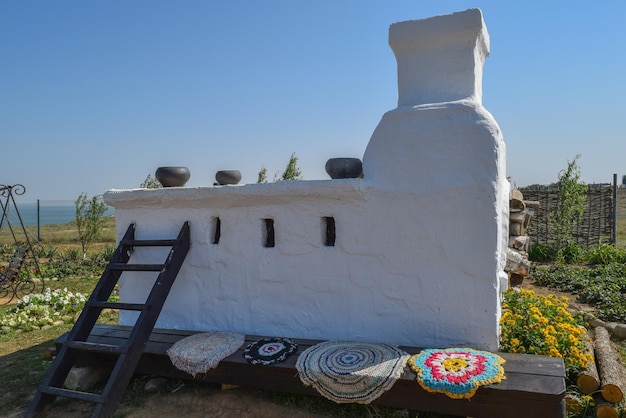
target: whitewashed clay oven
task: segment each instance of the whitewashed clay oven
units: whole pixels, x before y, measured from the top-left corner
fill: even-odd
[[[185,220],[191,223],[192,247],[156,326],[164,328],[231,331],[251,334],[321,339],[338,339],[433,347],[464,346],[490,350],[497,350],[501,295],[508,283],[504,268],[507,243],[509,188],[505,173],[505,146],[497,123],[482,105],[482,68],[489,51],[489,38],[480,10],[474,9],[458,13],[391,25],[389,41],[398,62],[399,107],[386,113],[371,137],[363,157],[364,178],[187,188],[109,190],[104,200],[115,209],[118,238],[131,222],[136,222],[138,239],[174,237]],[[143,301],[152,283],[145,273],[125,273],[120,290],[122,301]],[[161,262],[163,253],[137,251],[134,255],[139,262]],[[267,228],[273,221],[274,247],[268,246]],[[330,245],[327,232],[334,220],[335,245]],[[121,324],[133,323],[132,312],[120,317]],[[219,241],[215,244],[217,224],[220,228]]]

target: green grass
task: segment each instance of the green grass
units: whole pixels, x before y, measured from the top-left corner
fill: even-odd
[[[62,249],[69,248],[80,248],[80,242],[76,222],[73,221],[65,224],[44,225],[40,226],[39,235],[41,239],[40,245],[45,246],[58,246]],[[107,216],[100,238],[93,248],[97,249],[107,245],[114,245],[116,237],[115,220],[114,216]],[[14,245],[15,243],[11,229],[6,227],[4,223],[0,231],[0,246],[7,245]],[[24,228],[30,240],[34,245],[37,241],[38,233],[36,226],[29,226]],[[12,225],[12,230],[19,242],[25,242],[24,233],[20,225]]]

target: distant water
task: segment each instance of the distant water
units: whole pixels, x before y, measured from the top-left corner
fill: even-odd
[[[64,224],[70,222],[75,221],[75,215],[76,209],[73,201],[41,201],[39,205],[39,225],[58,224]],[[17,208],[25,226],[37,226],[37,203],[23,203],[17,202]],[[19,225],[19,219],[11,203],[8,219],[12,225]],[[114,209],[109,207],[105,213],[105,216],[114,214]],[[6,227],[6,220],[3,221],[2,228]]]

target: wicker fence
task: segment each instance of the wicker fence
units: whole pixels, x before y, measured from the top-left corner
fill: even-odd
[[[574,233],[574,239],[579,245],[587,247],[596,246],[601,243],[614,243],[615,229],[614,202],[614,188],[610,183],[600,185],[590,185],[587,194],[587,207],[581,223]],[[535,212],[527,232],[533,243],[546,244],[553,242],[554,238],[551,236],[548,224],[547,214],[557,209],[559,202],[559,190],[523,190],[524,201],[537,201],[541,204],[539,210]]]

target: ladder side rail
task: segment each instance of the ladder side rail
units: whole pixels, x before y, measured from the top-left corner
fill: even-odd
[[[190,247],[189,225],[187,221],[181,231],[176,243],[169,252],[165,263],[166,267],[161,272],[156,280],[155,284],[146,300],[146,304],[152,307],[148,310],[141,312],[129,337],[129,341],[136,339],[138,334],[147,340],[159,316],[172,285],[180,270]],[[163,292],[164,288],[168,291]]]
[[[96,402],[92,417],[96,418],[109,415],[113,413],[134,373],[137,364],[173,284],[190,248],[190,237],[189,224],[187,220],[183,226],[176,240],[170,240],[173,244],[165,262],[146,300],[147,309],[142,309],[125,345],[120,349],[120,353],[102,393]],[[83,348],[83,344],[87,339],[123,270],[115,270],[108,267],[113,264],[128,263],[134,241],[135,224],[131,224],[125,234],[105,271],[89,299],[94,305],[87,305],[67,338],[68,344],[63,344],[44,381],[34,398],[25,417],[31,417],[57,396],[64,396],[61,387],[75,362],[79,352],[85,349],[99,349],[111,351],[109,347],[91,347]],[[127,303],[132,310],[138,307]],[[45,388],[51,388],[47,394]]]
[[[115,389],[122,387],[126,388],[135,372],[135,366],[144,350],[147,341],[158,318],[172,285],[178,274],[190,247],[189,221],[183,227],[174,245],[168,254],[165,268],[161,271],[146,301],[151,309],[142,311],[136,321],[129,335],[126,345],[126,353],[120,355],[102,392],[103,399],[101,403],[97,404],[91,418],[110,415],[114,410],[121,399],[123,392]],[[129,367],[130,363],[134,367]]]

